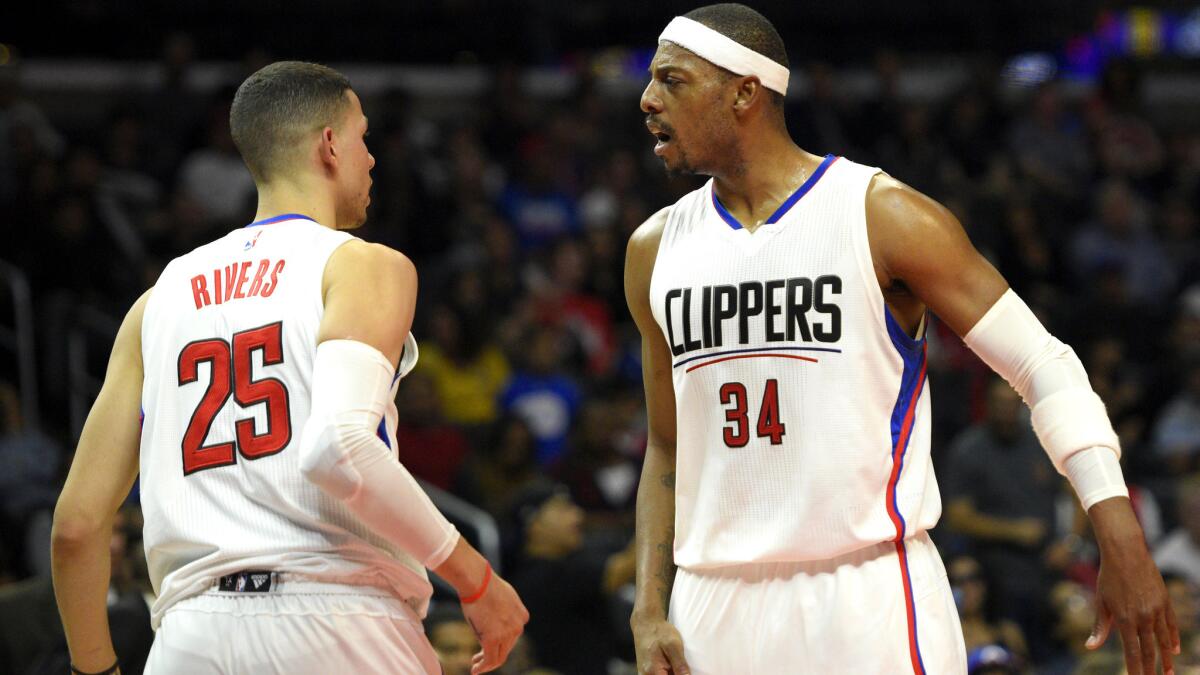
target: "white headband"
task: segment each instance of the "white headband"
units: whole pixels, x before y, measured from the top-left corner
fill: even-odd
[[[659,37],[660,41],[669,41],[691,51],[705,60],[741,76],[756,75],[765,87],[786,96],[790,72],[786,67],[740,44],[726,36],[696,21],[683,17],[675,17],[667,26]]]

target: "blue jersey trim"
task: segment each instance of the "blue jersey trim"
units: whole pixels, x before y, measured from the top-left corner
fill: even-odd
[[[252,227],[270,224],[287,220],[293,220],[297,219],[310,221],[315,223],[316,221],[312,218],[302,214],[288,213],[253,222],[245,227]]]
[[[889,449],[889,455],[898,443],[909,402],[914,404],[913,391],[922,384],[918,379],[925,356],[924,351],[925,337],[918,340],[908,335],[893,317],[885,305],[885,320],[888,332],[893,345],[903,360],[903,370],[900,390],[898,394],[891,418],[891,432],[892,444]],[[907,449],[907,441],[900,458],[902,462]]]
[[[381,418],[381,420],[377,430],[377,435],[385,445],[390,450],[392,446],[388,438],[386,431],[386,418]]]
[[[919,341],[908,335],[894,318],[885,305],[885,321],[891,342],[903,360],[901,384],[891,418],[891,433],[892,443],[889,449],[889,455],[893,454],[900,441],[905,418],[912,406],[914,418],[911,425],[915,426],[915,409],[923,392],[926,354],[924,335]],[[913,603],[909,617],[912,623],[913,639],[916,644],[916,652],[922,675],[926,672],[920,647],[915,603],[916,598],[912,590],[911,576],[908,569],[906,547],[904,540],[907,530],[907,523],[898,505],[898,483],[903,471],[907,451],[912,435],[912,426],[900,451],[896,473],[896,486],[892,488],[891,508],[899,520],[900,530],[897,534],[897,543],[900,555],[905,558],[904,568],[906,591]]]
[[[837,159],[836,155],[828,154],[809,178],[778,207],[774,213],[766,220],[764,224],[773,224],[777,222],[802,198],[817,184],[827,170]],[[723,205],[717,197],[714,186],[712,190],[712,201],[719,216],[734,230],[745,229],[742,225]]]

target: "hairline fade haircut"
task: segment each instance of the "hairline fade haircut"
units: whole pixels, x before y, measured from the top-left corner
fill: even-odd
[[[234,97],[230,112],[230,129],[233,140],[255,181],[260,184],[267,183],[280,173],[305,135],[328,126],[336,126],[350,101],[346,92],[353,90],[348,79],[334,69],[318,64],[296,61],[281,61],[265,66],[248,77],[239,87]]]
[[[697,8],[683,15],[684,17],[700,23],[745,47],[789,69],[789,61],[783,39],[770,21],[760,13],[745,5],[737,3],[720,3]],[[785,96],[767,89],[770,100],[776,105],[782,108]]]

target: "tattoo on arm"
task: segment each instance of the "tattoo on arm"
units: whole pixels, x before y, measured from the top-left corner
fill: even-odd
[[[676,471],[671,471],[671,472],[664,474],[660,477],[660,482],[665,488],[674,489],[676,484]]]

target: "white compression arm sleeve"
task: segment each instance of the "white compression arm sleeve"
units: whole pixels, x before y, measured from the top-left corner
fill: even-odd
[[[300,441],[301,470],[308,479],[342,502],[362,521],[381,536],[395,543],[427,567],[435,568],[445,561],[458,542],[459,533],[436,508],[411,475],[375,433],[389,401],[393,376],[392,365],[379,351],[364,343],[352,340],[329,340],[318,345],[312,379],[312,408]]]
[[[1009,288],[968,333],[963,340],[983,361],[1012,385],[1030,407],[1035,432],[1059,472],[1067,476],[1086,509],[1098,502],[1111,497],[1129,495],[1119,466],[1120,446],[1101,399],[1092,389],[1085,369],[1072,349],[1049,334],[1039,320],[1014,291]]]

